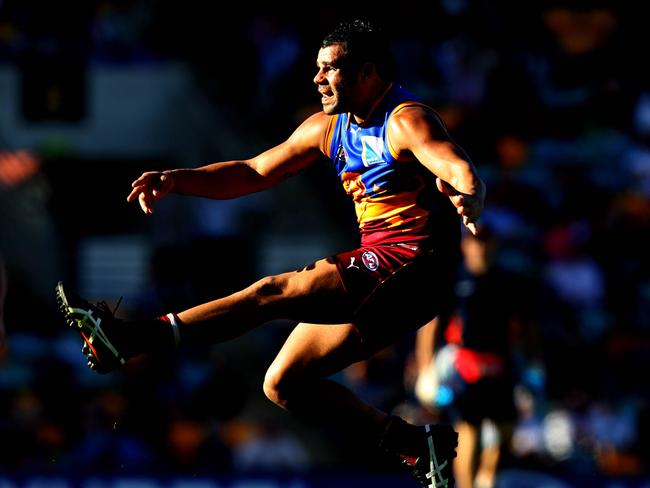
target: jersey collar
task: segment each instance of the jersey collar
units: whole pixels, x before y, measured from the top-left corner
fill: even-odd
[[[365,127],[368,121],[369,121],[376,110],[381,103],[386,97],[393,87],[395,83],[391,82],[386,89],[382,94],[374,103],[368,113],[366,117],[362,123],[358,124],[361,127]],[[348,117],[347,121],[346,130],[349,130],[350,126],[351,120],[353,116],[349,111],[348,113]]]

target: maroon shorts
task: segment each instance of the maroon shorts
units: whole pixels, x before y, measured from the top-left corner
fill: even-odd
[[[363,336],[396,331],[415,330],[429,321],[444,310],[445,306],[452,306],[453,294],[453,279],[457,264],[457,260],[438,255],[433,251],[422,251],[414,246],[399,244],[375,246],[363,246],[354,250],[337,254],[334,258],[350,304],[354,312],[353,321]]]

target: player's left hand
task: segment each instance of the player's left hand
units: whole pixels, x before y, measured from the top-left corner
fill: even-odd
[[[436,185],[439,191],[448,196],[453,205],[457,208],[457,213],[463,218],[463,223],[472,234],[476,236],[477,230],[477,223],[484,206],[485,188],[481,181],[481,186],[475,194],[469,194],[460,192],[448,183],[436,177]]]

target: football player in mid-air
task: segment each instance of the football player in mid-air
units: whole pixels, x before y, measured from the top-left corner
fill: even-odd
[[[468,156],[451,138],[439,116],[395,81],[396,69],[387,41],[375,24],[360,20],[342,23],[321,42],[314,81],[321,96],[323,110],[309,117],[282,143],[250,159],[214,163],[200,168],[145,172],[134,182],[127,201],[138,201],[145,214],[152,214],[155,202],[171,193],[222,199],[234,198],[270,188],[322,159],[323,155],[332,160],[346,192],[354,201],[361,237],[360,247],[316,261],[298,270],[263,278],[237,293],[151,320],[131,323],[115,318],[106,308],[88,303],[59,283],[57,290],[58,303],[68,323],[82,334],[89,366],[100,373],[110,372],[138,354],[195,341],[216,343],[229,340],[273,319],[287,318],[298,322],[266,373],[263,389],[270,400],[303,418],[360,434],[400,460],[424,487],[453,487],[451,468],[458,436],[448,425],[415,426],[364,403],[346,388],[326,377],[369,356],[433,319],[452,295],[453,280],[458,261],[461,222],[473,233],[484,203],[485,187]]]

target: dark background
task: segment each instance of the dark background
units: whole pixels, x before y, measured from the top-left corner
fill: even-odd
[[[360,470],[367,473],[390,469],[371,455],[354,457],[337,436],[300,425],[261,397],[263,372],[293,324],[278,321],[230,344],[182,351],[176,357],[140,359],[115,375],[100,378],[85,370],[78,340],[55,312],[53,287],[60,278],[92,300],[122,301],[119,316],[140,317],[175,310],[232,291],[264,274],[283,271],[356,245],[354,215],[327,161],[271,191],[232,202],[217,202],[173,196],[160,203],[153,217],[124,202],[131,182],[144,170],[196,166],[213,161],[249,157],[287,137],[304,118],[320,108],[313,80],[319,41],[342,17],[373,16],[383,24],[393,41],[403,84],[440,112],[455,139],[467,150],[489,187],[484,222],[498,234],[502,265],[539,283],[544,361],[542,380],[522,383],[535,398],[534,416],[519,419],[520,444],[513,447],[513,467],[534,470],[593,486],[593,477],[638,480],[648,476],[648,371],[650,356],[650,83],[644,72],[647,24],[639,6],[603,1],[498,2],[457,0],[422,3],[403,1],[386,10],[367,3],[344,7],[314,3],[301,7],[248,3],[223,6],[206,2],[135,1],[41,2],[0,0],[0,250],[10,279],[4,317],[8,339],[0,355],[0,471],[11,475],[117,473],[216,475],[232,473]],[[347,372],[337,377],[383,408],[419,412],[408,383],[410,338],[371,363],[362,376]]]

